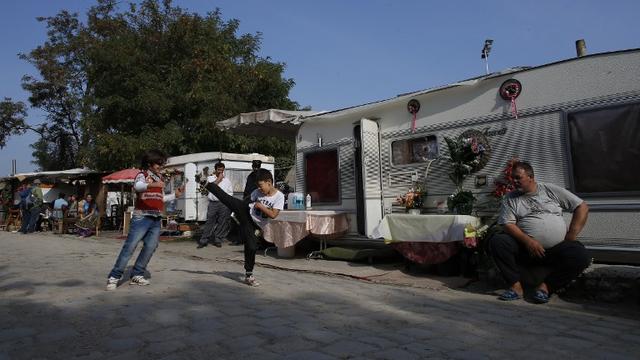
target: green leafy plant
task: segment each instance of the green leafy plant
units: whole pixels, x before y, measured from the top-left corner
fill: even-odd
[[[463,190],[463,183],[466,178],[478,169],[485,151],[485,146],[472,137],[464,137],[454,138],[444,137],[445,141],[447,145],[449,153],[449,159],[452,170],[448,175],[456,187],[456,192],[448,198],[447,205],[450,210],[459,214],[471,214],[473,208],[473,204],[476,199],[471,191]]]
[[[475,139],[471,138],[454,138],[444,137],[449,151],[449,158],[452,170],[449,174],[449,177],[456,186],[458,190],[462,190],[462,185],[465,179],[471,174],[477,170],[484,152],[483,146],[479,145]]]
[[[240,22],[234,19],[226,20],[218,8],[198,14],[174,5],[171,0],[149,0],[135,1],[128,5],[115,0],[96,0],[84,17],[64,9],[56,15],[37,18],[46,29],[46,39],[34,49],[18,56],[33,66],[35,74],[22,76],[22,86],[29,94],[29,107],[42,110],[44,121],[39,124],[27,119],[27,105],[7,98],[0,102],[0,148],[4,147],[8,138],[34,130],[40,137],[33,144],[35,163],[43,170],[57,170],[85,166],[98,170],[120,169],[137,164],[138,155],[149,148],[161,149],[172,155],[212,151],[249,153],[256,152],[295,160],[295,142],[266,136],[243,136],[221,131],[216,126],[216,122],[241,113],[273,108],[293,110],[300,106],[288,96],[295,83],[293,79],[285,77],[285,64],[274,61],[261,50],[262,34],[240,34]]]
[[[448,198],[447,203],[447,207],[455,213],[464,215],[468,215],[472,213],[473,208],[473,204],[476,199],[471,191],[459,190]]]

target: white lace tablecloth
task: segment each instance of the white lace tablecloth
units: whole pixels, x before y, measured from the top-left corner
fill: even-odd
[[[273,243],[280,248],[284,248],[293,246],[299,241],[309,235],[329,236],[346,232],[349,228],[347,213],[338,211],[320,210],[284,210],[279,213],[277,218],[269,221],[267,225],[263,228],[263,236],[266,241]]]
[[[445,242],[462,241],[464,238],[464,229],[467,224],[471,224],[476,227],[480,227],[480,219],[474,216],[464,215],[426,214],[422,215],[402,214],[388,214],[382,219],[380,223],[373,231],[372,237],[377,238],[384,238],[386,243],[395,242]]]

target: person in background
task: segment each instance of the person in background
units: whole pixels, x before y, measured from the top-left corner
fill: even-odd
[[[42,208],[43,202],[43,193],[40,187],[41,182],[40,179],[35,179],[32,184],[30,188],[30,194],[27,201],[27,207],[30,206],[29,211],[28,225],[25,233],[30,233],[35,232],[37,226],[40,222],[40,215]]]
[[[565,286],[575,279],[589,266],[591,259],[583,244],[576,240],[578,235],[586,223],[589,208],[586,203],[568,190],[553,184],[536,182],[532,166],[526,162],[516,162],[512,169],[512,177],[517,190],[509,193],[503,201],[497,223],[504,226],[504,234],[499,233],[488,239],[488,249],[509,288],[499,298],[505,301],[517,300],[523,298],[523,287],[520,280],[520,266],[528,267],[539,265],[551,267],[551,273],[536,287],[533,299],[535,303],[548,303],[551,294]],[[573,212],[568,231],[563,216],[563,210]]]
[[[20,197],[19,206],[21,213],[21,227],[19,231],[24,234],[26,234],[29,223],[30,215],[30,210],[33,204],[32,204],[30,196],[31,194],[31,184],[25,180],[18,189],[19,199]]]
[[[69,202],[67,216],[73,218],[77,217],[79,213],[78,210],[79,203],[78,202],[76,194],[72,194],[69,198],[68,204]]]
[[[59,198],[54,201],[53,206],[52,218],[58,220],[63,219],[69,204],[65,198],[67,194],[63,193],[59,193],[58,197]]]
[[[82,218],[84,215],[84,206],[86,201],[85,198],[79,197],[77,208],[77,216],[78,218]]]
[[[87,194],[81,207],[82,215],[76,223],[76,227],[78,228],[78,235],[85,237],[92,235],[98,221],[99,213],[96,205],[91,194]]]
[[[148,264],[159,243],[162,214],[165,202],[169,202],[182,195],[185,186],[177,188],[175,194],[165,195],[164,190],[165,185],[161,171],[167,160],[167,155],[159,150],[148,150],[143,155],[141,161],[141,171],[134,180],[134,189],[137,193],[135,209],[132,215],[130,230],[113,267],[108,276],[106,288],[107,291],[115,290],[124,273],[127,264],[134,252],[139,242],[143,241],[143,246],[132,270],[130,284],[143,286],[151,284],[149,280],[144,277]]]
[[[9,210],[13,206],[14,196],[11,185],[7,183],[0,183],[0,224],[6,224],[8,216]]]
[[[253,191],[248,200],[241,200],[227,194],[214,182],[207,184],[206,188],[216,196],[220,201],[234,212],[239,224],[240,235],[244,238],[245,274],[244,282],[248,285],[253,286],[258,286],[259,284],[254,277],[253,272],[258,241],[264,225],[271,219],[275,219],[284,207],[284,195],[274,187],[273,180],[273,176],[270,171],[263,169],[257,169],[256,172],[257,189]]]
[[[243,200],[248,200],[255,189],[257,189],[257,171],[261,168],[261,164],[262,164],[261,160],[252,160],[252,172],[248,175],[243,193]]]
[[[224,204],[220,202],[218,198],[209,192],[208,197],[207,220],[203,228],[203,232],[198,242],[198,249],[205,247],[210,242],[217,247],[221,247],[223,241],[229,233],[229,223],[231,211]],[[233,186],[230,180],[224,175],[225,167],[224,163],[219,162],[214,165],[214,174],[207,178],[207,184],[212,182],[216,184],[229,195],[233,196]]]

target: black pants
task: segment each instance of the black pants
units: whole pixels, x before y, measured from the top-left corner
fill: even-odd
[[[22,233],[26,234],[31,217],[31,214],[30,209],[28,209],[22,205],[20,206],[21,216],[21,227],[19,231]]]
[[[544,280],[550,292],[554,292],[568,284],[577,277],[589,266],[591,259],[583,244],[578,241],[564,241],[551,248],[545,250],[545,256],[541,258],[532,257],[523,245],[508,234],[497,234],[489,239],[488,249],[507,284],[511,286],[520,280],[520,267],[544,266],[550,268],[551,272]]]
[[[244,267],[247,273],[252,273],[255,263],[255,258],[258,241],[258,237],[255,232],[261,233],[261,229],[256,225],[251,216],[249,210],[249,205],[250,199],[245,200],[241,200],[229,195],[225,192],[215,183],[208,183],[206,188],[234,213],[236,218],[239,222],[239,231],[240,235],[244,240],[244,250],[245,262]]]

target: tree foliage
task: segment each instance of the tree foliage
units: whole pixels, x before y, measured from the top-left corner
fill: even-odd
[[[5,147],[7,139],[12,135],[22,135],[28,128],[24,118],[27,116],[24,103],[20,102],[13,102],[11,98],[4,98],[4,100],[0,102],[0,149]]]
[[[86,50],[87,41],[83,26],[75,15],[63,10],[55,17],[37,19],[47,23],[48,40],[27,54],[20,54],[21,58],[31,63],[39,72],[39,77],[25,75],[22,80],[22,87],[31,93],[29,100],[32,106],[43,110],[46,115],[46,122],[37,127],[40,138],[36,143],[31,145],[34,150],[35,163],[43,170],[73,168],[79,165],[78,154],[81,147],[88,142],[81,128],[83,115],[86,111],[87,79],[85,69],[87,61]]]
[[[53,17],[38,19],[47,23],[48,40],[29,53],[21,56],[37,68],[40,77],[28,76],[23,77],[23,87],[31,93],[29,100],[32,106],[43,109],[47,115],[47,122],[41,126],[41,140],[33,145],[37,163],[44,169],[70,167],[85,165],[100,169],[114,169],[135,165],[138,154],[149,148],[159,148],[173,155],[205,151],[256,152],[277,156],[293,156],[293,143],[274,139],[242,137],[219,131],[214,123],[242,112],[258,111],[269,108],[296,109],[298,105],[287,97],[295,81],[283,77],[285,65],[259,56],[261,33],[238,35],[239,20],[223,20],[219,8],[201,16],[172,5],[171,1],[146,0],[121,11],[116,0],[100,0],[88,11],[86,22],[79,21],[78,15],[63,11]]]

